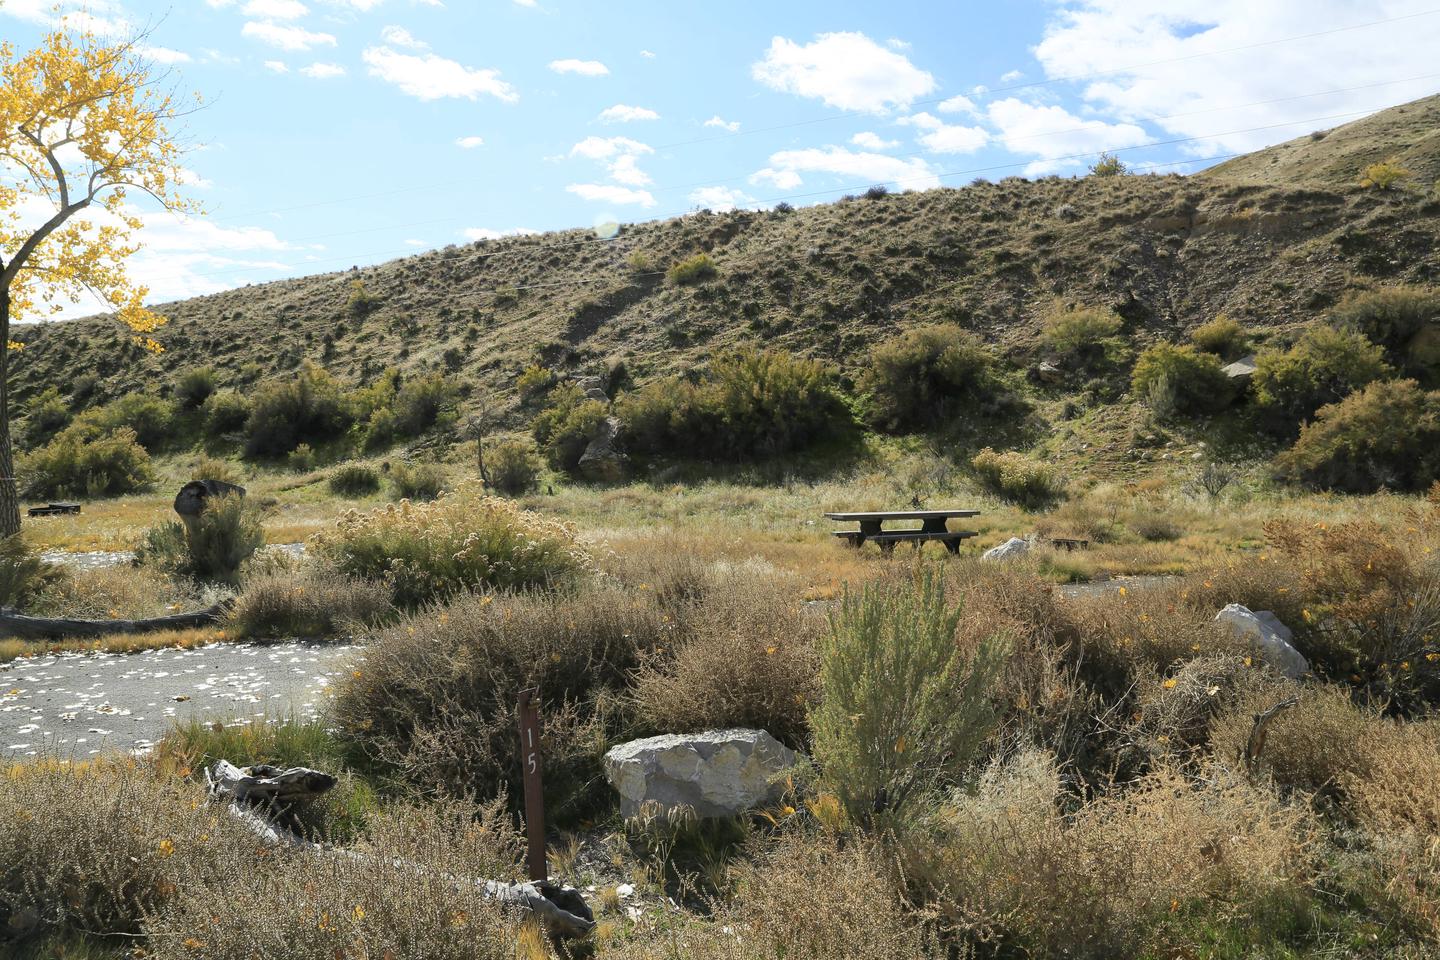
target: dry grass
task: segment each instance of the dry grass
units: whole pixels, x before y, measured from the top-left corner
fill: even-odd
[[[237,597],[228,622],[235,635],[247,639],[331,638],[376,624],[395,615],[389,587],[385,583],[347,578],[309,565],[296,570],[261,573],[249,578]]]
[[[186,580],[173,577],[158,569],[128,565],[116,565],[94,569],[73,571],[67,576],[47,585],[37,596],[28,613],[39,616],[53,616],[86,619],[140,619],[203,609],[229,594],[224,588],[202,587]]]
[[[230,639],[232,635],[217,627],[180,630],[165,630],[139,634],[111,634],[93,638],[77,638],[39,641],[10,638],[0,639],[0,664],[20,658],[62,653],[86,653],[90,652],[129,653],[165,648],[189,649]]]

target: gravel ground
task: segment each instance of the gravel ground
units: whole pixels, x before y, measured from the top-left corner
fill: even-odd
[[[360,657],[357,645],[289,643],[274,645],[217,644],[190,650],[169,648],[130,654],[61,654],[17,660],[0,667],[0,759],[45,756],[82,759],[105,751],[143,751],[153,746],[174,721],[195,717],[240,725],[264,715],[314,718],[331,681]]]

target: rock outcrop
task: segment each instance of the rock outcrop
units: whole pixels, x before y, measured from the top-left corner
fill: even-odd
[[[731,729],[680,735],[663,735],[624,743],[609,750],[603,760],[606,779],[619,791],[622,816],[633,817],[648,803],[666,811],[683,805],[702,817],[725,817],[739,814],[772,798],[776,794],[775,777],[795,763],[795,754],[763,730]]]

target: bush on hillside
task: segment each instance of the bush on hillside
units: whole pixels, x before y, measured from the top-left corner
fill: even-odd
[[[839,799],[851,822],[865,826],[877,821],[900,826],[912,825],[940,796],[940,789],[959,782],[998,718],[988,698],[1005,662],[1002,644],[987,640],[969,648],[956,642],[960,608],[947,605],[943,579],[928,571],[918,579],[900,578],[865,585],[858,593],[847,593],[827,632],[819,640],[820,699],[810,718],[814,753],[827,789]]]
[[[415,501],[429,501],[437,499],[445,490],[447,483],[447,474],[443,467],[435,463],[423,463],[409,464],[401,463],[391,471],[390,480],[394,498]]]
[[[1372,383],[1338,403],[1320,408],[1314,421],[1304,427],[1294,445],[1275,459],[1276,470],[1283,478],[1315,488],[1369,493],[1378,489],[1421,490],[1440,479],[1440,392],[1424,392],[1414,380]]]
[[[1113,153],[1102,152],[1097,159],[1089,168],[1091,175],[1104,178],[1120,176],[1129,172],[1129,167]]]
[[[259,574],[248,578],[230,613],[229,623],[237,636],[243,638],[329,638],[356,627],[373,626],[387,620],[394,612],[388,587],[382,582],[359,580],[319,570],[305,569]]]
[[[47,586],[64,577],[65,571],[60,567],[43,560],[20,534],[0,538],[0,607],[26,609],[33,597]]]
[[[48,442],[71,422],[72,416],[70,407],[60,395],[58,388],[51,386],[26,405],[25,419],[20,434],[23,445],[28,448],[40,446]]]
[[[1266,411],[1278,427],[1288,430],[1312,416],[1320,407],[1340,401],[1354,391],[1391,373],[1380,348],[1362,334],[1321,325],[1309,328],[1289,350],[1262,350],[1257,356],[1252,386],[1257,404]]]
[[[28,497],[89,497],[118,496],[143,489],[154,480],[149,454],[137,441],[133,430],[122,427],[100,438],[89,439],[85,432],[71,428],[64,431],[47,445],[21,458],[16,471],[22,476],[21,494]]]
[[[1392,159],[1369,164],[1363,170],[1359,183],[1363,188],[1387,191],[1402,185],[1413,177],[1414,172]]]
[[[1440,291],[1429,287],[1399,285],[1350,295],[1329,313],[1332,322],[1344,329],[1356,331],[1382,346],[1395,364],[1423,373],[1424,364],[1412,353],[1412,347],[1421,332],[1440,323]]]
[[[215,480],[242,486],[244,478],[237,465],[229,461],[212,457],[203,456],[196,459],[191,465],[189,471],[189,479],[194,480]]]
[[[121,397],[102,406],[89,409],[75,419],[72,429],[82,431],[92,439],[113,433],[122,428],[133,431],[137,442],[148,451],[156,451],[172,438],[175,410],[173,404],[157,397],[136,393]]]
[[[149,529],[136,552],[137,562],[157,567],[174,575],[190,577],[197,580],[236,583],[241,568],[265,542],[259,508],[246,498],[239,496],[224,496],[207,502],[205,511],[188,524],[174,520]]]
[[[985,488],[995,495],[1029,509],[1036,509],[1051,503],[1063,493],[1050,469],[1016,451],[997,452],[988,447],[974,456],[970,464]]]
[[[591,440],[595,438],[608,414],[608,407],[601,401],[587,399],[575,383],[568,383],[553,390],[549,396],[546,408],[537,416],[532,426],[532,431],[536,441],[550,466],[557,471],[574,471]]]
[[[516,387],[522,401],[532,401],[545,393],[558,382],[558,377],[553,370],[538,364],[531,364],[517,378]]]
[[[217,391],[216,372],[213,367],[206,366],[187,369],[178,375],[175,382],[174,395],[184,408],[193,410],[202,406]]]
[[[1119,335],[1123,327],[1123,319],[1111,309],[1094,307],[1084,307],[1051,313],[1047,318],[1041,335],[1043,344],[1057,360],[1086,368],[1117,361],[1125,353],[1125,346]]]
[[[377,408],[368,417],[366,446],[373,449],[416,438],[438,424],[454,421],[455,405],[459,395],[459,385],[439,372],[402,381],[388,406]]]
[[[239,432],[245,427],[250,415],[250,402],[236,391],[227,390],[215,393],[206,400],[202,408],[204,416],[204,431],[207,437],[216,438]]]
[[[675,262],[667,272],[667,278],[672,284],[685,285],[700,283],[714,278],[717,274],[715,263],[707,253],[699,253],[691,257]]]
[[[1139,357],[1132,372],[1132,391],[1138,397],[1150,403],[1157,414],[1163,417],[1173,412],[1195,415],[1217,412],[1227,406],[1234,396],[1228,377],[1222,372],[1219,358],[1212,353],[1202,352],[1193,346],[1158,343],[1146,349]]]
[[[340,385],[330,374],[318,366],[307,364],[296,377],[265,383],[256,391],[244,429],[244,451],[247,456],[282,456],[292,451],[302,442],[320,442],[333,440],[348,429],[353,419],[345,404]]]
[[[1249,334],[1239,323],[1222,314],[1196,328],[1190,333],[1190,340],[1199,350],[1216,355],[1223,360],[1231,360],[1239,358],[1247,352],[1250,342]]]
[[[374,469],[364,464],[348,463],[340,466],[328,477],[327,484],[331,492],[343,497],[356,498],[370,495],[379,491],[381,486],[380,476]]]
[[[993,352],[977,335],[953,325],[935,325],[916,328],[873,347],[859,386],[869,394],[872,407],[872,420],[885,430],[921,428],[945,421],[965,409],[993,401],[1001,388],[995,373],[996,362]]]
[[[534,489],[538,482],[541,468],[541,462],[532,444],[519,440],[504,440],[491,447],[485,454],[486,466],[491,485],[499,492],[512,496],[520,495]]]
[[[568,525],[518,508],[508,501],[484,495],[477,483],[467,483],[431,503],[390,505],[366,513],[348,512],[333,529],[316,536],[313,551],[342,575],[391,584],[397,605],[409,608],[450,597],[465,590],[490,588],[501,589],[559,586],[576,581],[590,568],[591,560]]]
[[[785,353],[746,348],[718,355],[695,379],[666,378],[622,397],[616,407],[632,448],[641,453],[733,460],[783,455],[841,435],[853,425],[852,416],[835,386],[831,369],[819,361],[797,358]]]

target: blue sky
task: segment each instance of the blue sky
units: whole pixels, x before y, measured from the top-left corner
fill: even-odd
[[[979,176],[1083,174],[1097,151],[1109,148],[1140,169],[1192,171],[1217,158],[1276,142],[1440,90],[1440,15],[1423,0],[1170,0],[1143,4],[1118,0],[872,3],[802,0],[721,4],[619,0],[94,0],[65,7],[102,32],[148,28],[152,55],[210,102],[190,123],[192,190],[209,216],[187,222],[150,210],[133,271],[158,301],[282,277],[337,269],[500,234],[667,217],[696,208],[823,202],[883,181],[900,190],[964,184]],[[0,4],[0,36],[31,47],[53,17],[54,0],[6,0]]]

